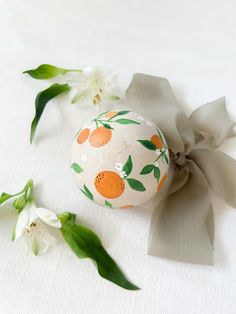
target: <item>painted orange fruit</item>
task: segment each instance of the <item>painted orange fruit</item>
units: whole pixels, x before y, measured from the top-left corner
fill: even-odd
[[[125,205],[120,207],[122,209],[128,209],[134,207],[134,205]]]
[[[98,173],[96,177],[95,178],[95,187],[99,194],[106,198],[112,199],[117,198],[124,192],[125,186],[124,180],[116,173],[112,171],[103,171],[99,173]]]
[[[78,136],[77,138],[77,142],[78,144],[82,144],[88,139],[90,132],[91,131],[87,128],[84,129],[80,131]]]
[[[102,126],[97,128],[96,128],[91,134],[89,138],[89,142],[91,146],[96,147],[100,147],[105,145],[110,141],[112,136],[112,132],[111,129],[106,128]]]
[[[164,145],[163,146],[163,142],[161,138],[157,135],[154,135],[151,137],[151,141],[158,149],[162,149]]]
[[[111,118],[115,116],[117,113],[118,112],[111,111],[107,113],[106,113],[105,117],[107,118]]]
[[[161,191],[161,190],[163,187],[166,181],[167,177],[167,175],[165,174],[160,181],[158,185],[157,190],[158,192]]]

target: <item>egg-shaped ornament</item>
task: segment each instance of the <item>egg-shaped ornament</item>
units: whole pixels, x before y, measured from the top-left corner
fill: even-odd
[[[150,199],[163,188],[166,181],[169,165],[169,156],[167,144],[162,132],[154,123],[142,115],[136,112],[123,109],[101,113],[82,127],[77,134],[72,146],[72,154],[71,167],[79,187],[85,196],[99,204],[107,207],[116,208],[127,208],[139,205],[144,203]]]

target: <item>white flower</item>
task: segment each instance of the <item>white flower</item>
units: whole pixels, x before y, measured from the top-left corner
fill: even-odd
[[[139,116],[137,118],[139,121],[143,121],[145,119],[141,116]]]
[[[74,96],[72,100],[72,104],[84,98],[89,97],[95,105],[101,103],[102,100],[105,99],[114,101],[120,98],[112,94],[112,91],[116,85],[117,79],[117,75],[112,74],[111,72],[107,72],[103,71],[98,67],[85,67],[80,74],[80,77],[78,81],[78,85],[74,89]]]
[[[115,169],[118,171],[122,171],[123,166],[122,163],[116,163],[115,165]]]
[[[155,167],[158,167],[159,165],[158,161],[157,160],[154,164]]]
[[[157,154],[155,155],[160,155],[161,151],[160,149],[156,149],[155,153]]]
[[[151,121],[147,120],[146,123],[147,126],[153,126],[153,123]]]
[[[126,171],[120,171],[119,175],[120,175],[121,178],[124,178],[128,175],[124,172]]]
[[[18,239],[22,237],[25,237],[27,241],[27,247],[32,249],[33,253],[36,255],[45,253],[49,246],[56,244],[56,239],[50,235],[45,226],[45,224],[57,228],[61,228],[61,221],[57,218],[56,214],[51,211],[47,209],[41,208],[37,208],[34,202],[32,202],[27,204],[20,213],[13,232],[13,241]]]
[[[87,159],[87,155],[85,154],[84,153],[81,157],[81,158],[82,161],[86,161]]]

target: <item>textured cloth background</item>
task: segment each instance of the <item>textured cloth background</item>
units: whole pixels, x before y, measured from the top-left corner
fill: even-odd
[[[16,218],[14,211],[6,208],[0,210],[0,314],[7,314],[150,314],[236,314],[236,211],[226,205],[218,198],[214,198],[216,220],[215,267],[179,263],[148,256],[146,252],[151,210],[151,204],[130,210],[110,210],[93,204],[78,191],[69,168],[70,147],[73,136],[84,121],[96,112],[92,107],[80,110],[80,105],[74,106],[66,103],[67,98],[61,98],[48,106],[40,124],[35,145],[29,146],[29,130],[34,111],[34,98],[37,92],[46,87],[47,83],[30,79],[20,74],[23,70],[34,67],[41,63],[50,63],[64,67],[79,67],[85,65],[98,65],[108,67],[120,73],[121,96],[135,71],[167,77],[171,84],[178,99],[188,113],[201,104],[226,94],[229,111],[236,120],[236,60],[235,21],[236,5],[234,0],[200,0],[196,2],[184,0],[119,0],[86,0],[49,1],[21,0],[0,0],[0,191],[17,191],[30,176],[35,179],[38,205],[58,211],[71,210],[78,214],[80,220],[92,228],[98,233],[107,249],[128,275],[143,290],[136,292],[129,292],[113,285],[99,277],[93,264],[87,260],[78,260],[66,246],[61,244],[40,257],[25,254],[23,243],[11,243],[11,229]],[[220,148],[236,158],[236,140],[232,139]]]

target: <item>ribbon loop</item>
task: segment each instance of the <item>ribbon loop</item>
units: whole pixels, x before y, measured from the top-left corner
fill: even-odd
[[[214,220],[209,187],[224,198],[230,204],[236,208],[236,161],[222,152],[210,148],[216,148],[227,138],[236,135],[232,128],[236,125],[229,117],[226,110],[225,99],[221,98],[197,108],[188,119],[186,115],[178,103],[167,80],[162,78],[141,74],[135,74],[129,87],[126,92],[127,105],[132,109],[143,113],[155,122],[165,135],[170,151],[171,161],[172,179],[169,186],[166,190],[163,200],[157,205],[152,216],[149,238],[148,252],[153,255],[185,262],[208,264],[213,264],[213,252],[212,247],[214,236]],[[209,149],[196,149],[195,145],[205,138],[209,145]]]
[[[226,138],[236,135],[236,133],[232,130],[235,124],[229,117],[226,109],[225,100],[225,96],[214,101],[201,106],[196,109],[192,114],[189,119],[198,142],[203,139],[207,139],[211,148],[215,148],[219,147]]]

